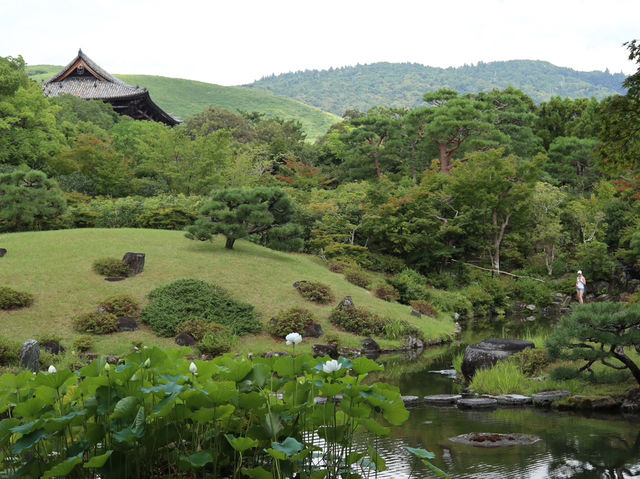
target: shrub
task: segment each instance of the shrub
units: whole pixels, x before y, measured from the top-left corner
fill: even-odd
[[[183,279],[155,289],[149,294],[150,302],[142,311],[142,321],[148,324],[157,335],[168,337],[175,336],[177,327],[184,322],[195,319],[199,319],[208,323],[213,322],[228,326],[234,334],[258,333],[261,329],[261,324],[253,305],[235,300],[221,287],[198,280],[192,279]]]
[[[336,309],[330,314],[329,319],[331,323],[346,331],[363,336],[377,336],[391,339],[395,339],[409,335],[419,337],[423,336],[420,331],[405,320],[384,318],[362,308],[353,307],[349,308]]]
[[[230,329],[225,326],[213,323],[209,323],[209,330],[198,343],[197,347],[200,352],[207,355],[216,356],[224,353],[230,351],[234,343],[234,337]]]
[[[135,319],[139,319],[141,312],[138,301],[130,295],[124,294],[119,295],[115,295],[108,298],[100,304],[100,307],[104,309],[105,312],[113,314],[117,317],[125,317]]]
[[[0,310],[11,310],[30,306],[34,302],[34,297],[32,294],[25,292],[20,292],[8,287],[0,287]]]
[[[426,300],[430,302],[436,309],[440,311],[459,314],[462,318],[468,318],[473,316],[473,307],[470,301],[463,295],[458,292],[451,292],[433,289],[424,290],[427,295]]]
[[[303,308],[290,308],[281,312],[269,322],[269,333],[280,338],[284,338],[287,334],[295,332],[302,334],[305,329],[311,327],[315,320],[315,318],[312,312]]]
[[[378,272],[393,273],[397,273],[403,270],[406,266],[403,260],[393,256],[375,253],[370,252],[366,247],[341,243],[332,243],[324,249],[325,256],[331,260],[339,258],[347,258],[362,268]]]
[[[97,273],[104,276],[109,277],[117,277],[128,276],[129,272],[129,266],[121,260],[114,258],[102,258],[94,261],[93,266],[93,270]]]
[[[395,288],[389,284],[385,283],[381,283],[376,286],[373,291],[374,295],[378,298],[390,302],[397,301],[400,296]]]
[[[144,214],[139,217],[139,227],[148,228],[170,230],[181,230],[194,223],[198,216],[196,211],[189,211],[185,209],[176,207],[163,208],[150,211]]]
[[[117,331],[118,318],[114,314],[95,312],[81,314],[81,315],[74,319],[74,327],[76,331],[84,333],[97,334],[108,334]]]
[[[365,272],[365,271],[358,267],[352,267],[344,270],[344,275],[345,279],[351,283],[364,288],[368,287],[371,281],[370,275]]]
[[[388,339],[399,339],[407,336],[411,336],[419,338],[423,336],[422,332],[416,327],[404,320],[395,318],[386,318],[383,324],[383,331],[381,336]]]
[[[334,301],[334,296],[329,286],[318,282],[309,282],[303,281],[298,284],[297,289],[298,292],[301,296],[310,301],[321,304],[327,304]]]
[[[94,344],[94,340],[92,336],[84,335],[75,338],[73,342],[73,349],[79,353],[83,353],[88,351],[92,349]]]
[[[434,318],[438,317],[438,311],[432,307],[430,303],[424,300],[415,300],[410,302],[410,306],[416,311],[424,315]]]
[[[521,372],[526,376],[531,377],[539,375],[545,367],[549,365],[549,360],[545,350],[536,348],[527,348],[509,357],[507,360],[517,365]]]
[[[464,296],[471,304],[474,315],[479,316],[487,316],[491,312],[493,305],[493,297],[478,284],[472,284],[460,290],[460,294]]]
[[[1,337],[0,338],[0,365],[5,366],[18,365],[19,361],[20,352],[22,345],[18,342],[14,341]]]
[[[387,280],[398,292],[400,296],[399,301],[404,304],[408,304],[413,300],[422,300],[426,299],[426,278],[414,270],[406,269],[400,273],[395,275]]]
[[[329,262],[328,265],[329,270],[335,273],[343,273],[345,269],[350,268],[356,267],[357,263],[353,260],[349,258],[345,257],[338,257]]]
[[[540,282],[525,278],[522,278],[515,282],[514,283],[512,293],[515,299],[531,304],[534,304],[539,307],[543,307],[547,306],[551,303],[553,290],[547,283],[540,283]],[[567,293],[575,293],[575,278],[571,278]]]

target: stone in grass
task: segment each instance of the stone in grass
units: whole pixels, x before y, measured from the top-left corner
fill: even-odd
[[[461,370],[466,380],[470,381],[478,369],[489,369],[500,360],[502,360],[527,348],[535,348],[534,343],[527,341],[496,338],[493,338],[484,340],[476,345],[468,346],[465,351],[463,361],[461,366]]]
[[[136,253],[128,252],[123,256],[122,262],[126,264],[129,268],[129,276],[133,276],[138,274],[142,272],[144,268],[145,262],[145,253]]]
[[[39,342],[33,339],[28,339],[23,345],[20,352],[20,366],[31,371],[36,373],[39,371],[40,365],[39,361],[40,355],[40,347]]]
[[[570,394],[570,392],[565,390],[558,390],[554,391],[547,391],[539,393],[533,394],[532,399],[534,405],[543,407],[550,406],[553,402],[561,400],[567,398]]]
[[[457,407],[461,409],[491,409],[497,407],[497,400],[490,398],[465,398],[459,399],[456,403]]]
[[[457,401],[463,397],[460,395],[450,395],[442,394],[440,395],[435,395],[425,396],[423,400],[424,400],[425,404],[440,406],[448,406],[453,405]]]
[[[351,296],[347,296],[337,305],[336,309],[340,310],[344,309],[353,308],[355,307],[355,304]]]
[[[138,329],[138,324],[135,319],[124,317],[119,317],[118,320],[117,325],[118,331],[134,331]]]
[[[328,356],[334,359],[338,359],[339,355],[338,346],[335,342],[330,344],[326,345],[319,344],[315,344],[312,346],[312,350],[314,357],[323,357]]]
[[[178,345],[183,346],[189,347],[193,346],[197,344],[197,341],[190,335],[186,333],[180,333],[175,339],[175,341]]]
[[[4,248],[0,248],[0,257],[2,257],[6,255],[7,251],[8,250]]]
[[[41,348],[50,353],[55,355],[64,354],[66,350],[59,342],[55,340],[50,340],[52,341],[47,341],[40,344]]]

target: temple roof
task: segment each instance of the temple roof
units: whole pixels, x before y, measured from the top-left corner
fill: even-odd
[[[80,49],[77,56],[65,67],[50,79],[42,83],[45,96],[53,97],[63,94],[68,94],[88,100],[101,100],[106,102],[122,104],[123,101],[142,100],[137,102],[137,108],[140,109],[140,105],[144,105],[143,111],[139,111],[139,115],[133,115],[128,111],[124,113],[138,119],[143,119],[159,121],[171,125],[178,124],[180,120],[165,112],[152,101],[146,88],[142,88],[138,86],[132,86],[118,79],[104,70],[87,56]]]

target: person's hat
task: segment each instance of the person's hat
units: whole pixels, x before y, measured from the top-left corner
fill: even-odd
[[[576,273],[578,274],[582,274],[582,271],[580,270]]]

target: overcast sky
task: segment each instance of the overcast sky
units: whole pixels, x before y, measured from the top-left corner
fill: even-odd
[[[636,65],[628,59],[623,43],[639,37],[640,0],[386,0],[181,0],[0,0],[0,56],[22,56],[28,64],[65,65],[75,57],[79,48],[106,70],[115,74],[148,74],[190,79],[223,85],[245,84],[271,74],[380,62],[412,62],[439,67],[518,59],[544,60],[559,66],[585,71],[609,69],[612,73],[637,71]]]

